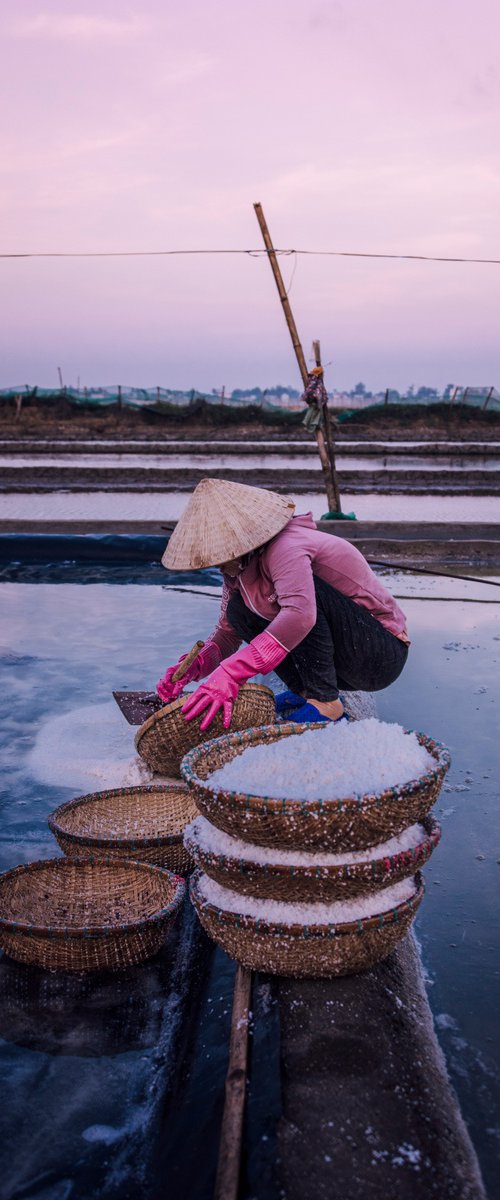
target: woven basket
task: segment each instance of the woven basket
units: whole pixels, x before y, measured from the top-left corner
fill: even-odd
[[[412,875],[427,862],[441,837],[441,826],[430,815],[423,820],[422,839],[417,846],[386,857],[380,856],[381,846],[371,848],[371,857],[361,861],[336,865],[323,865],[319,852],[317,865],[270,863],[258,863],[242,855],[216,854],[202,849],[194,838],[187,835],[186,844],[195,865],[222,886],[248,896],[287,902],[304,903],[346,901],[391,886]]]
[[[182,776],[194,791],[197,807],[212,824],[234,836],[252,843],[284,849],[340,851],[365,849],[387,840],[409,826],[423,820],[438,797],[450,760],[449,752],[440,744],[421,733],[416,734],[419,741],[436,761],[436,768],[414,780],[379,794],[328,800],[304,801],[273,797],[263,797],[208,787],[206,783],[212,773],[249,747],[307,733],[311,726],[289,722],[235,734],[228,734],[188,753],[182,763]]]
[[[178,874],[186,873],[190,869],[191,859],[183,844],[183,829],[197,814],[194,798],[184,784],[142,786],[104,791],[82,796],[60,806],[48,817],[48,824],[64,853],[70,856],[87,857],[102,854],[120,858],[135,859],[162,867]]]
[[[19,961],[52,970],[86,971],[99,969],[116,970],[145,960],[158,952],[183,899],[185,884],[181,878],[151,865],[112,858],[89,859],[62,858],[35,862],[17,867],[0,876],[0,945],[6,954]]]
[[[147,719],[137,732],[135,742],[138,753],[152,771],[171,777],[180,777],[180,763],[185,754],[193,748],[224,733],[222,713],[218,712],[207,732],[200,731],[200,724],[206,714],[187,722],[181,710],[188,697],[184,695],[164,707]],[[250,683],[242,686],[234,705],[230,729],[236,731],[272,723],[275,719],[275,701],[273,692],[263,685]]]
[[[423,881],[419,873],[415,877],[417,889],[413,897],[388,912],[347,924],[307,926],[299,925],[280,925],[214,907],[203,900],[198,888],[199,872],[191,877],[191,898],[201,923],[209,936],[226,951],[229,956],[248,968],[266,973],[296,977],[326,977],[353,974],[367,969],[387,956],[408,931],[424,893]]]

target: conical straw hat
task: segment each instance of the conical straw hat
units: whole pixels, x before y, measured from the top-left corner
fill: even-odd
[[[262,545],[284,528],[293,515],[295,505],[289,498],[267,490],[218,479],[206,478],[197,485],[182,516],[172,534],[162,559],[162,565],[173,570],[187,570],[219,565],[238,557]]]

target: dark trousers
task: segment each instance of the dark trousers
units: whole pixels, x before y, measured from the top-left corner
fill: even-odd
[[[286,683],[287,687],[302,696],[325,701],[336,699],[340,691],[365,690],[370,692],[384,689],[398,678],[405,664],[408,653],[408,646],[386,629],[368,610],[321,579],[314,577],[317,608],[316,624],[307,635],[287,656],[276,670],[277,675]],[[228,621],[239,636],[248,643],[270,623],[252,612],[245,604],[240,592],[236,591],[229,602],[226,614]]]

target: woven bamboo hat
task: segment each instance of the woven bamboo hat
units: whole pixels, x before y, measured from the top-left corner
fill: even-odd
[[[283,529],[294,514],[295,505],[289,498],[267,490],[219,479],[206,478],[197,485],[172,535],[162,558],[162,565],[173,570],[187,570],[220,565],[261,546]]]

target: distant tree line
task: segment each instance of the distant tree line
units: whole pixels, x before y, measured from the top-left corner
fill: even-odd
[[[254,400],[258,403],[266,399],[281,398],[286,395],[291,399],[298,399],[301,394],[297,389],[290,386],[276,385],[278,386],[262,389],[258,386],[247,389],[234,389],[231,393],[231,398],[235,400]],[[396,389],[389,388],[389,398],[394,401],[402,397],[412,400],[450,399],[454,389],[454,385],[449,383],[442,394],[435,388],[421,385],[417,390],[414,384],[410,385],[406,392],[400,392]],[[342,394],[351,398],[362,397],[367,399],[384,394],[384,391],[375,393],[369,390],[361,380],[350,390],[342,389]],[[212,395],[218,394],[214,388]]]

